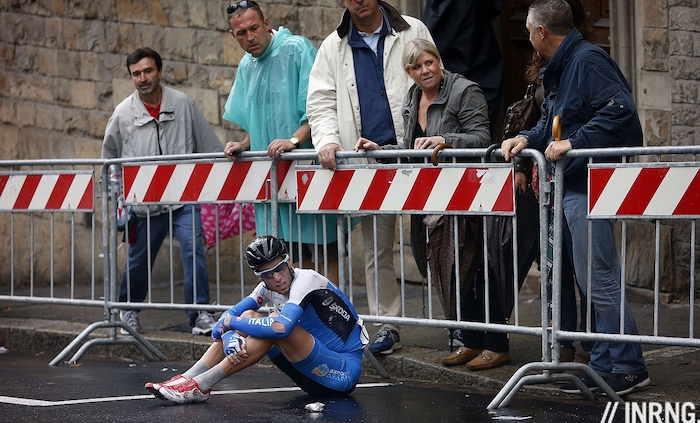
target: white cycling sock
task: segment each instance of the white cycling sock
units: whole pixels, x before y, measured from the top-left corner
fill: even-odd
[[[200,375],[195,377],[194,379],[201,391],[205,392],[209,390],[214,385],[227,377],[225,372],[218,366],[215,366]]]
[[[205,363],[200,360],[199,360],[189,369],[184,373],[181,375],[187,379],[190,379],[195,377],[205,372],[209,369],[206,365]]]

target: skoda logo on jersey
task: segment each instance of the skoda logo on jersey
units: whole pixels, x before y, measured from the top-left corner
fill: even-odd
[[[330,306],[330,310],[335,312],[345,319],[346,321],[350,321],[351,316],[349,312],[344,308],[338,304],[334,303]]]
[[[323,306],[326,307],[330,305],[333,301],[333,298],[331,297],[327,297],[322,303]]]

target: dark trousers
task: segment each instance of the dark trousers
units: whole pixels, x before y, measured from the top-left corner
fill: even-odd
[[[464,320],[478,322],[485,322],[485,281],[483,269],[479,269],[475,278],[473,289],[468,292],[462,303],[462,315]],[[480,331],[472,331],[462,330],[463,343],[466,347],[476,349],[487,349],[494,352],[504,352],[509,351],[509,343],[507,333]],[[492,279],[489,284],[489,323],[506,323],[506,319],[502,310],[497,284]]]

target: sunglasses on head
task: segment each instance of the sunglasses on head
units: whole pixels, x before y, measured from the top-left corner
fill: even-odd
[[[251,7],[258,6],[256,2],[247,0],[244,0],[239,2],[230,4],[227,8],[226,13],[230,14],[234,12],[238,9],[240,8],[242,9],[246,9]]]
[[[275,273],[280,273],[288,268],[283,265],[287,265],[289,258],[288,254],[286,257],[275,266],[273,268],[262,271],[254,271],[255,275],[261,278],[266,279],[273,277]]]

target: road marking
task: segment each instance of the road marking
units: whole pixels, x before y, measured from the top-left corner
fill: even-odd
[[[0,396],[0,403],[38,407],[46,407],[70,405],[109,402],[150,399],[155,399],[155,395],[148,394],[144,395],[122,396],[113,397],[93,398],[55,401],[39,400],[4,396]],[[285,392],[297,391],[302,390],[298,387],[279,387],[277,388],[268,388],[248,389],[217,391],[212,391],[210,395],[226,395],[239,394],[262,393]],[[358,384],[355,388],[374,388],[391,386],[391,383],[366,383],[362,384]]]
[[[156,398],[153,395],[148,395],[122,396],[116,397],[94,398],[69,400],[55,401],[38,400],[32,399],[11,397],[5,396],[0,396],[0,403],[30,406],[37,406],[41,407],[56,406],[81,404],[132,400]]]

